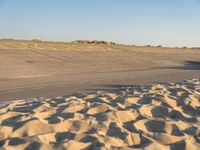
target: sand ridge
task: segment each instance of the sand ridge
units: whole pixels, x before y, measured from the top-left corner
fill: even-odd
[[[103,150],[110,149],[173,149],[181,150],[179,149],[198,150],[200,146],[200,79],[192,79],[175,83],[157,84],[145,86],[134,86],[121,88],[113,92],[99,91],[93,94],[77,93],[67,97],[44,99],[25,100],[12,102],[7,104],[2,104],[0,108],[0,147],[5,150],[12,149],[18,150],[25,149],[67,149],[71,150],[78,149],[99,149]]]
[[[128,50],[133,49],[138,52],[144,51],[159,52],[160,48],[164,53],[173,53],[175,49],[176,50],[179,50],[179,53],[186,53],[195,52],[200,49],[199,47],[188,48],[186,47],[172,47],[152,46],[148,45],[142,46],[130,45],[124,44],[120,44],[112,42],[106,41],[97,41],[79,40],[70,42],[46,41],[36,39],[30,40],[24,40],[6,39],[0,39],[0,49],[3,50],[57,50],[76,51],[106,51],[123,49],[124,50]]]

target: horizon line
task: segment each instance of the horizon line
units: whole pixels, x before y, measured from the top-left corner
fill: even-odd
[[[122,41],[122,43],[110,40],[99,40],[93,39],[95,40],[84,39],[80,39],[68,41],[60,40],[50,40],[39,38],[25,38],[27,39],[21,38],[6,38],[0,37],[0,40],[6,40],[21,41],[25,41],[42,42],[47,42],[64,43],[71,43],[80,41],[80,43],[85,41],[85,43],[87,42],[91,42],[87,44],[91,44],[96,41],[97,42],[108,42],[113,43],[117,45],[121,45],[134,46],[149,47],[153,47],[157,48],[155,47],[170,48],[183,48],[187,49],[185,48],[192,49],[200,49],[200,47],[198,46],[172,46],[159,44],[155,45],[149,44],[143,44],[143,45],[131,43],[123,43]],[[93,43],[94,44],[96,43]]]

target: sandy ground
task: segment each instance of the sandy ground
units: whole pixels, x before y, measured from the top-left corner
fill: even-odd
[[[1,149],[9,150],[13,149],[17,150],[26,149],[58,149],[62,150],[65,149],[69,150],[82,149],[99,149],[103,150],[110,149],[137,149],[168,150],[199,150],[200,144],[200,79],[194,79],[185,81],[173,83],[159,84],[144,86],[131,86],[118,89],[113,92],[99,91],[92,94],[78,93],[71,96],[52,99],[35,99],[22,101],[18,101],[7,104],[1,105],[0,110],[0,143]]]
[[[117,88],[121,86],[132,85],[139,85],[171,81],[179,81],[192,78],[199,78],[200,74],[200,50],[191,49],[159,48],[130,46],[122,45],[82,44],[28,41],[0,40],[0,101],[4,101],[37,97],[44,97],[46,98],[67,95],[78,91],[91,92],[101,89],[110,89]]]
[[[135,46],[95,44],[65,43],[30,41],[0,40],[0,149],[7,150],[17,149],[34,150],[40,149],[45,150],[58,149],[62,150],[87,149],[99,149],[103,150],[112,149],[127,149],[180,150],[184,149],[191,150],[199,150],[200,144],[200,50],[196,49],[187,49],[140,47]],[[78,91],[85,91],[83,92],[74,93]],[[17,101],[10,100],[22,99]]]

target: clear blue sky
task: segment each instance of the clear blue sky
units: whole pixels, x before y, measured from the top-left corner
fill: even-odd
[[[130,43],[140,45],[150,44],[152,45],[181,46],[200,46],[200,0],[0,0],[0,38],[34,39],[35,38],[47,40],[62,41],[69,41],[77,39],[100,40],[108,40],[123,43]]]

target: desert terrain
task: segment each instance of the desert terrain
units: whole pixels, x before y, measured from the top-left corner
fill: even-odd
[[[136,149],[159,150],[157,149],[168,150],[199,150],[200,144],[200,79],[192,79],[174,83],[147,85],[149,86],[132,86],[120,88],[114,92],[99,91],[92,94],[78,93],[70,96],[50,99],[40,99],[16,101],[8,104],[1,105],[0,110],[0,146],[2,149],[9,150],[13,149],[18,150],[25,149],[23,150],[35,149],[47,150],[56,149],[65,150],[83,149],[87,150],[94,149],[106,150],[113,149],[123,149],[127,150]]]
[[[124,45],[116,44],[111,42],[85,41],[81,41],[68,43],[60,42],[48,42],[36,40],[29,41],[21,40],[0,40],[0,149],[7,150],[52,150],[56,149],[63,150],[71,150],[80,149],[91,150],[95,149],[103,150],[118,149],[129,150],[133,149],[158,150],[199,150],[200,144],[200,49],[178,48],[171,48],[144,46]]]
[[[4,101],[30,98],[35,97],[43,97],[47,98],[60,96],[69,95],[78,91],[85,92],[91,92],[102,89],[112,90],[121,86],[132,85],[144,85],[153,83],[164,82],[180,81],[185,79],[198,78],[200,77],[200,50],[196,49],[151,47],[139,46],[121,45],[110,43],[105,44],[93,43],[85,43],[75,42],[71,43],[57,42],[45,42],[37,40],[28,41],[22,40],[0,40],[0,101]]]

